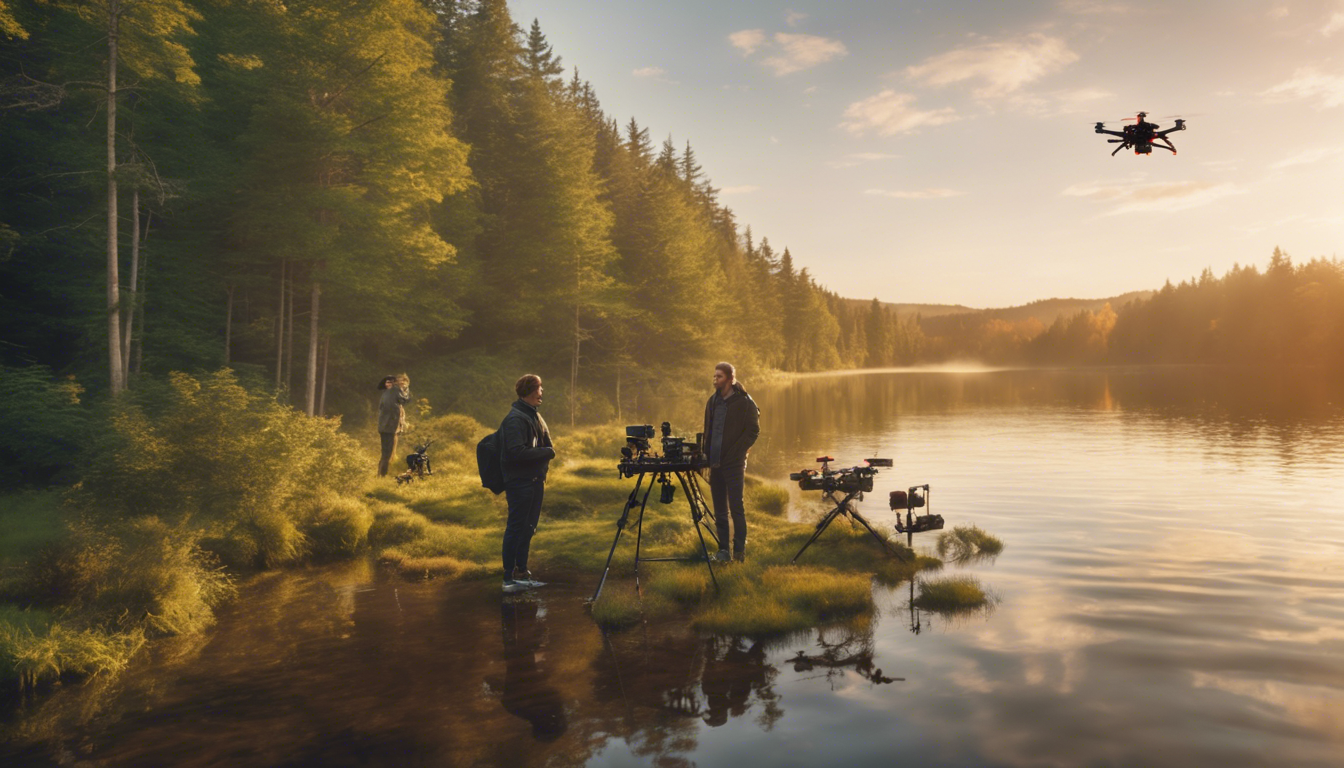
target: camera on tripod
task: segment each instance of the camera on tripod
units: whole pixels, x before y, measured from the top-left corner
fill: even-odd
[[[823,465],[820,470],[809,469],[790,474],[790,479],[799,483],[800,488],[805,491],[820,490],[825,492],[854,493],[872,492],[873,480],[879,468],[893,467],[893,459],[875,458],[867,460],[864,465],[832,470],[828,465],[835,459],[826,455],[816,460]]]
[[[907,491],[891,491],[889,500],[890,508],[897,513],[895,527],[897,532],[910,534],[932,530],[941,530],[944,526],[943,516],[933,514],[930,510],[922,515],[914,515],[913,510],[929,507],[930,485],[923,485],[910,487]],[[904,525],[899,513],[902,508],[906,511]]]
[[[618,472],[623,477],[633,477],[641,473],[694,470],[704,466],[706,462],[702,452],[703,442],[703,433],[698,433],[693,440],[682,436],[673,436],[670,423],[665,421],[660,425],[661,437],[660,443],[661,454],[653,452],[652,442],[656,433],[652,425],[635,425],[626,427],[626,445],[621,450],[622,458],[618,465]],[[670,492],[665,488],[663,494],[670,501]]]

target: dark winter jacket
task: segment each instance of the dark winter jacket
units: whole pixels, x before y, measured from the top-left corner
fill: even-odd
[[[499,429],[502,448],[502,467],[505,480],[526,479],[545,479],[550,461],[555,455],[547,425],[534,407],[519,399],[513,403],[511,409],[504,419]]]
[[[735,466],[745,463],[747,452],[759,437],[759,408],[740,383],[733,383],[733,392],[725,402],[728,408],[723,431],[720,456],[714,466]],[[704,423],[704,446],[708,449],[713,440],[714,408],[721,395],[716,391],[707,400]]]
[[[405,425],[404,405],[412,401],[409,389],[398,386],[394,384],[381,392],[379,407],[378,428],[379,433],[395,434],[401,432]]]

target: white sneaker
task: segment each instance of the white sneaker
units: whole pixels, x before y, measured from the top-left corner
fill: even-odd
[[[528,584],[520,582],[517,580],[509,580],[503,582],[502,592],[506,594],[515,594],[525,591],[531,587]]]
[[[524,571],[520,573],[515,572],[514,581],[515,583],[524,585],[524,587],[530,589],[545,586],[545,583],[534,578],[530,571]]]

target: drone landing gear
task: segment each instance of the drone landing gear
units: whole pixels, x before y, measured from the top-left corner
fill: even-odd
[[[588,602],[593,603],[597,601],[607,578],[615,550],[622,534],[629,522],[631,511],[638,507],[638,514],[635,524],[637,538],[634,565],[636,590],[640,593],[639,562],[663,562],[674,561],[705,562],[716,594],[720,589],[713,571],[712,560],[705,538],[706,532],[718,547],[719,542],[714,532],[705,521],[707,507],[694,470],[688,470],[638,472],[636,485],[629,496],[617,525],[617,531],[601,578],[593,595]],[[663,488],[661,499],[664,503],[671,501],[673,487],[669,474],[679,481],[690,507],[692,522],[700,541],[702,556],[682,557],[641,557],[642,523],[648,498],[655,484],[661,484]],[[649,483],[642,496],[639,494],[648,475]]]
[[[882,546],[884,550],[904,561],[905,556],[891,546],[887,539],[881,536],[858,511],[850,506],[850,502],[860,495],[859,491],[850,492],[841,500],[837,501],[833,492],[828,491],[823,495],[826,499],[835,503],[835,507],[828,512],[817,525],[815,532],[792,559],[790,563],[796,563],[797,559],[815,542],[836,518],[843,514],[847,514],[862,525]]]

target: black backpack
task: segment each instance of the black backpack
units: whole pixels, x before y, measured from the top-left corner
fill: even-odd
[[[478,468],[482,486],[497,495],[505,490],[505,481],[502,467],[501,448],[499,430],[484,437],[478,444],[476,449]]]

